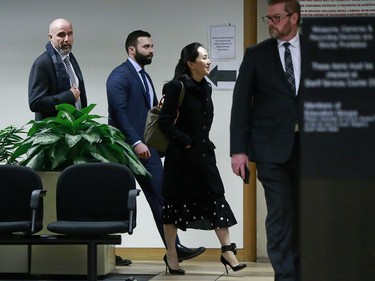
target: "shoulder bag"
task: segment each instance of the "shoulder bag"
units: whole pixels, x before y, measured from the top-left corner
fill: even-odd
[[[145,144],[153,148],[162,153],[165,153],[169,145],[169,139],[165,136],[163,132],[160,131],[158,122],[158,118],[160,114],[163,103],[164,95],[160,101],[158,105],[153,107],[149,110],[147,115],[145,128],[144,135]],[[180,81],[182,86],[178,101],[178,108],[182,104],[184,97],[185,93],[184,84]],[[177,121],[178,115],[175,121]]]

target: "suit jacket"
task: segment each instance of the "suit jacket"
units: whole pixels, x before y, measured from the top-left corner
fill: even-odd
[[[35,112],[35,120],[40,120],[49,117],[58,115],[55,109],[55,106],[62,103],[68,103],[74,105],[75,101],[74,94],[70,91],[66,91],[59,93],[57,88],[58,86],[56,74],[53,61],[48,53],[46,51],[35,60],[30,71],[28,88],[29,106],[31,111]],[[79,80],[79,88],[82,107],[87,107],[87,100],[84,82],[82,74],[77,61],[72,55],[71,57],[71,63]]]
[[[295,134],[295,125],[298,120],[298,98],[301,92],[295,97],[289,85],[281,63],[276,39],[271,38],[247,49],[244,56],[234,90],[231,116],[230,133],[230,154],[243,153],[247,153],[251,161],[256,162],[262,162],[283,163],[287,161],[291,154],[293,146]]]
[[[118,128],[125,136],[126,142],[131,145],[140,140],[144,143],[144,132],[147,113],[151,106],[149,103],[149,98],[146,92],[141,79],[131,62],[127,60],[111,72],[106,82],[109,117],[109,124]],[[146,73],[148,79],[151,84],[154,91],[154,106],[158,103],[155,90],[150,76]]]

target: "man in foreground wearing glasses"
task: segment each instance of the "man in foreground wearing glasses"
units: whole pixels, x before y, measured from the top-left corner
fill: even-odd
[[[276,281],[299,281],[298,229],[297,221],[298,213],[299,165],[298,115],[297,106],[301,73],[301,62],[300,39],[298,31],[300,20],[300,3],[296,0],[268,0],[267,15],[262,19],[268,26],[271,38],[247,49],[242,62],[234,90],[231,115],[230,134],[230,148],[232,169],[234,173],[244,179],[246,166],[249,160],[256,163],[259,179],[263,186],[265,193],[267,208],[266,226],[268,255],[274,270]]]

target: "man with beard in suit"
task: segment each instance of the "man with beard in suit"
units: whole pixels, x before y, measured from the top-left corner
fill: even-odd
[[[130,33],[127,38],[125,44],[125,48],[128,55],[128,59],[112,71],[107,80],[107,91],[109,118],[109,124],[118,128],[125,136],[125,140],[133,147],[134,151],[141,161],[152,177],[147,177],[135,175],[136,179],[143,191],[151,209],[157,227],[165,246],[166,245],[164,235],[162,215],[162,210],[164,202],[164,198],[162,194],[162,182],[163,168],[159,153],[154,149],[147,146],[144,142],[144,132],[147,114],[149,109],[153,106],[158,104],[156,93],[151,78],[144,70],[145,65],[151,64],[154,52],[153,48],[154,46],[151,36],[147,31],[137,30]],[[195,257],[206,251],[204,247],[191,249],[183,246],[177,238],[176,247],[179,260],[181,261]]]
[[[298,101],[301,94],[299,90],[301,74],[301,37],[298,32],[300,21],[300,3],[296,0],[268,0],[267,15],[262,19],[268,26],[271,38],[250,47],[246,51],[239,71],[239,75],[235,85],[231,115],[230,136],[230,148],[232,169],[234,173],[244,179],[247,166],[249,160],[256,163],[258,177],[264,188],[267,207],[266,229],[268,255],[274,270],[276,281],[299,281],[298,225],[299,156],[298,111]]]
[[[46,51],[35,60],[30,71],[28,88],[29,104],[31,111],[35,112],[35,119],[38,120],[57,115],[55,106],[62,103],[68,103],[73,105],[80,109],[87,106],[87,101],[85,87],[81,71],[77,61],[71,51],[72,49],[74,40],[72,23],[65,19],[56,19],[50,24],[49,31],[49,41],[46,46]]]

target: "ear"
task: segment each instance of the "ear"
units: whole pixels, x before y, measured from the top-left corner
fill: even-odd
[[[297,13],[293,13],[293,16],[292,14],[291,18],[293,22],[293,23],[297,23],[299,15]]]
[[[194,63],[190,61],[189,62],[188,60],[187,65],[192,71],[194,68]]]
[[[134,55],[135,53],[135,47],[133,46],[129,46],[128,51],[128,53]]]

